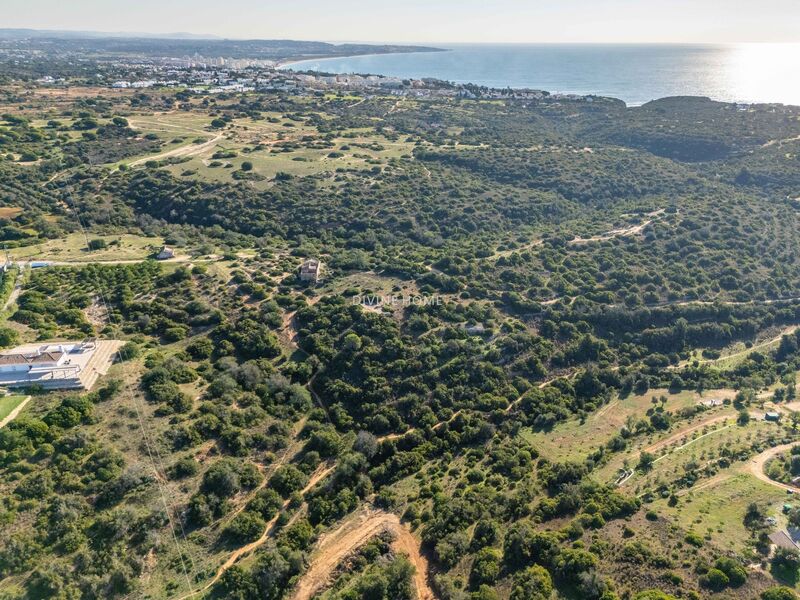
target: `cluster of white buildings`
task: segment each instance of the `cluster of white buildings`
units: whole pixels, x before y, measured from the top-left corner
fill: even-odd
[[[570,100],[594,101],[591,96],[584,97],[572,94],[549,94],[541,90],[523,89],[494,89],[465,84],[457,84],[431,79],[405,79],[381,75],[335,74],[292,71],[290,65],[279,67],[274,61],[258,59],[232,59],[221,57],[212,58],[196,55],[191,57],[133,60],[124,60],[107,64],[97,78],[115,89],[138,89],[164,87],[184,87],[193,92],[213,94],[259,91],[303,94],[323,90],[351,90],[361,92],[416,97],[447,97],[471,99],[519,99],[535,101],[545,99],[549,101]],[[59,85],[59,81],[46,75],[38,81],[44,85]]]

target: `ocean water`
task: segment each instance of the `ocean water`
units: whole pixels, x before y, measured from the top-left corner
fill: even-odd
[[[707,96],[717,100],[741,102],[769,102],[800,105],[800,43],[792,44],[678,45],[536,44],[530,45],[434,45],[447,51],[376,55],[300,61],[282,67],[299,70],[316,70],[337,73],[366,73],[408,78],[430,77],[461,83],[471,83],[498,88],[530,88],[562,93],[595,94],[618,98],[633,106],[666,96],[687,95]]]

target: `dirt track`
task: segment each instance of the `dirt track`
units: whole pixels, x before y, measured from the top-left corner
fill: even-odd
[[[292,499],[287,499],[281,508],[267,524],[263,533],[258,539],[232,552],[218,570],[212,579],[202,587],[180,597],[179,600],[184,600],[194,597],[207,591],[221,578],[224,573],[238,561],[241,557],[251,553],[266,542],[272,535],[281,514],[288,506]],[[306,493],[335,469],[335,465],[326,467],[321,465],[308,481],[307,485],[299,492],[302,496]]]
[[[172,157],[188,157],[200,154],[212,148],[223,139],[223,135],[218,135],[205,142],[198,144],[191,144],[179,147],[169,151],[139,159],[131,162],[129,166],[134,167],[149,161],[156,161]]]
[[[433,600],[435,597],[427,582],[428,562],[421,554],[419,541],[402,525],[397,515],[366,507],[347,519],[336,529],[322,536],[315,551],[313,562],[300,580],[291,596],[291,600],[310,600],[327,582],[339,563],[374,536],[386,530],[391,531],[396,537],[392,545],[395,551],[406,554],[415,567],[414,584],[418,600]]]
[[[798,488],[794,486],[782,483],[771,479],[765,474],[764,469],[766,462],[775,456],[781,453],[789,450],[798,443],[788,443],[771,448],[755,457],[749,462],[748,467],[749,472],[761,481],[785,490],[790,490],[794,492],[798,492]]]

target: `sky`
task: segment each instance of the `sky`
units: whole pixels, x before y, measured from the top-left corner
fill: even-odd
[[[158,33],[183,32],[241,38],[414,43],[534,43],[555,42],[632,43],[664,43],[800,42],[800,0],[279,0],[2,0],[0,27]]]

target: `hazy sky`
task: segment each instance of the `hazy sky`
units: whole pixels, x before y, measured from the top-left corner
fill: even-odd
[[[2,0],[0,27],[17,27],[165,33],[170,32],[205,33],[238,38],[285,38],[328,41],[455,42],[800,42],[800,0],[279,0]]]

